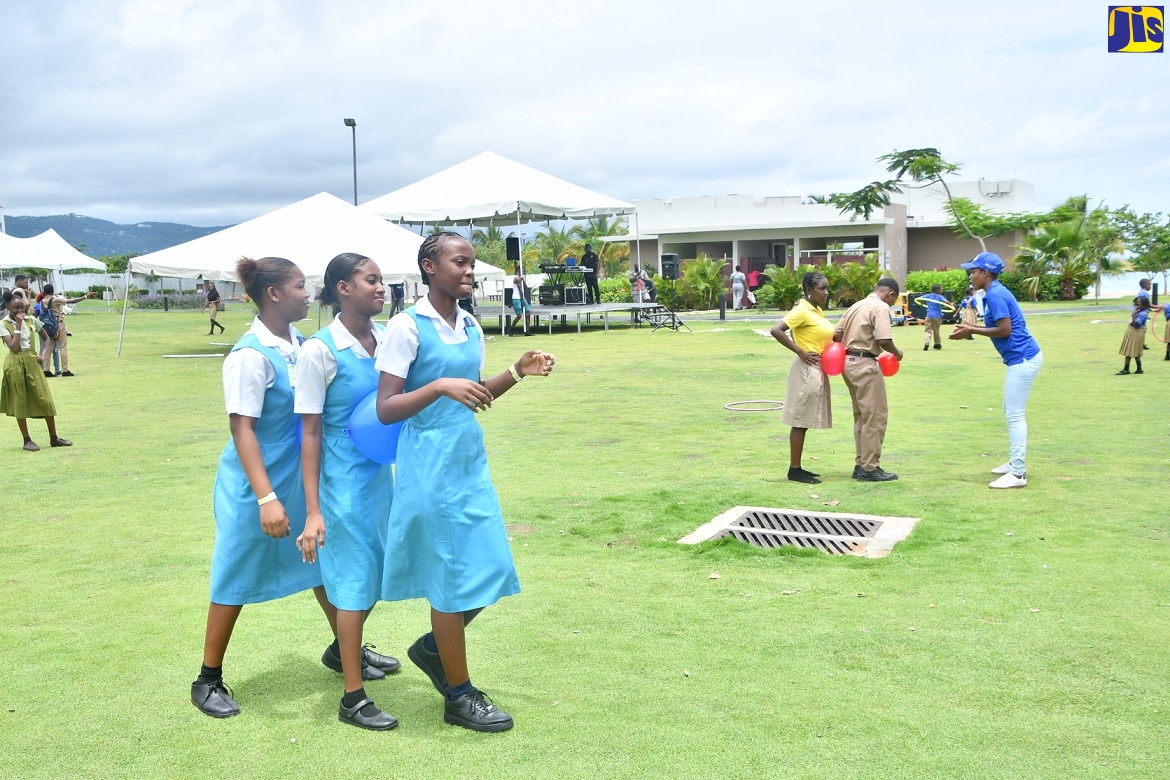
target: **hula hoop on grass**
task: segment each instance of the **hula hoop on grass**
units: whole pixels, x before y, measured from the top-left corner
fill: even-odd
[[[759,412],[778,411],[784,409],[784,402],[771,400],[750,400],[748,401],[738,401],[725,404],[724,408],[730,411],[753,412]]]

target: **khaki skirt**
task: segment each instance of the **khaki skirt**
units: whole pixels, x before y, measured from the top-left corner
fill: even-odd
[[[1167,320],[1165,327],[1163,341],[1169,345],[1170,345],[1170,320]]]
[[[788,372],[784,409],[781,418],[782,424],[796,428],[828,429],[832,427],[829,380],[819,366],[810,366],[796,356]]]
[[[972,308],[965,308],[962,313],[962,324],[973,326],[978,326],[978,318],[977,311]]]
[[[1140,329],[1136,329],[1127,325],[1125,329],[1125,334],[1119,352],[1120,355],[1130,358],[1139,358],[1143,357],[1143,349],[1146,330],[1144,326]]]
[[[33,351],[22,351],[16,354],[6,349],[9,353],[4,362],[2,387],[0,385],[0,408],[5,414],[19,419],[55,417],[55,407],[44,372]]]

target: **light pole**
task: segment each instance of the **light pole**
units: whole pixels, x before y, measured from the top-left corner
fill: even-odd
[[[356,121],[350,117],[343,120],[345,126],[350,127],[352,132],[353,154],[353,168],[354,190],[353,202],[357,207],[357,178],[356,155]]]

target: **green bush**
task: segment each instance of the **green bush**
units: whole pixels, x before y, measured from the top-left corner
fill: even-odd
[[[605,278],[599,280],[598,286],[602,303],[630,303],[632,300],[630,285],[627,279],[616,278]]]
[[[927,293],[931,291],[934,284],[939,284],[942,288],[943,294],[953,301],[960,301],[964,296],[966,290],[970,283],[966,271],[959,269],[942,271],[918,271],[910,272],[906,277],[904,293]]]
[[[763,272],[768,281],[760,286],[755,292],[757,300],[757,305],[764,309],[770,308],[785,311],[789,310],[802,295],[801,280],[803,273],[791,270],[774,265],[768,265]]]
[[[1061,285],[1059,276],[1054,274],[1047,274],[1043,276],[1038,294],[1034,299],[1024,288],[1025,275],[1017,271],[1006,271],[999,276],[999,281],[1019,300],[1055,301],[1060,299],[1060,289]],[[1075,297],[1079,299],[1087,293],[1090,285],[1083,283],[1079,283],[1074,286]]]

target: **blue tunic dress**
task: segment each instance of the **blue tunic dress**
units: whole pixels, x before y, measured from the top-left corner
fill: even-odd
[[[351,349],[338,350],[328,327],[311,337],[323,341],[337,361],[337,373],[327,389],[322,416],[322,443],[319,491],[320,506],[326,525],[325,544],[319,551],[322,578],[329,601],[340,610],[363,611],[373,606],[380,596],[386,532],[392,502],[393,484],[390,467],[367,459],[352,443],[347,428],[353,409],[378,386],[378,375],[373,358],[361,358]]]
[[[443,396],[406,421],[400,435],[396,459],[396,486],[389,524],[382,589],[383,599],[391,601],[423,597],[439,612],[454,613],[485,607],[520,590],[499,502],[489,474],[482,430],[471,409]],[[405,380],[404,392],[410,392],[444,376],[479,380],[480,342],[474,325],[468,325],[468,339],[460,344],[444,344],[431,320],[411,308],[406,313],[414,319],[419,335],[419,348]]]
[[[320,567],[303,562],[294,540],[303,530],[306,515],[297,428],[298,417],[293,413],[294,389],[290,383],[287,364],[277,350],[261,345],[254,334],[248,333],[241,338],[232,351],[247,348],[258,350],[275,368],[275,383],[266,391],[260,419],[256,421],[255,432],[270,482],[290,521],[290,536],[278,539],[265,535],[261,529],[257,499],[240,463],[234,440],[228,442],[221,456],[214,489],[216,535],[211,568],[211,602],[225,605],[239,605],[262,602],[290,595],[321,584]]]

